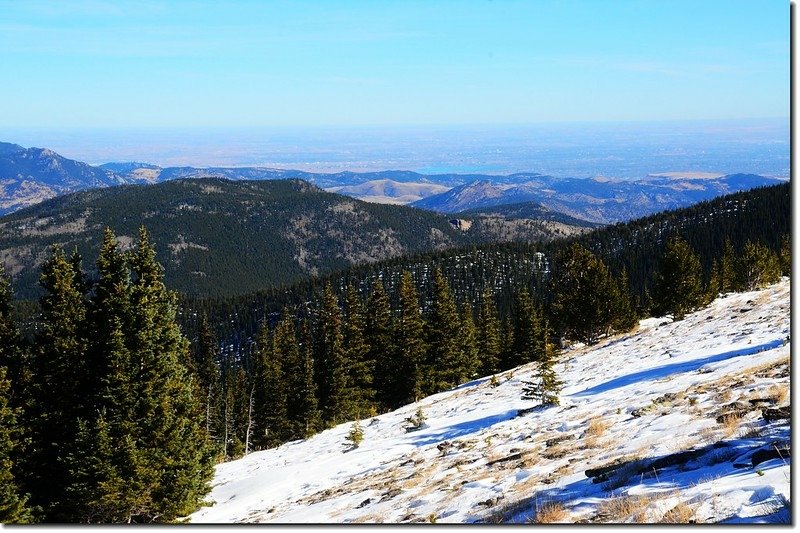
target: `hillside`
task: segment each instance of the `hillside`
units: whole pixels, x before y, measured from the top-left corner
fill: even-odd
[[[0,143],[0,215],[11,212],[72,191],[128,183],[125,179],[110,171],[65,158],[46,148],[27,148],[9,143]]]
[[[629,220],[649,215],[667,209],[675,209],[730,193],[781,183],[781,180],[754,175],[735,174],[725,176],[700,179],[671,176],[655,176],[640,180],[580,179],[534,176],[522,181],[522,175],[517,181],[500,183],[487,180],[476,181],[455,187],[446,192],[425,198],[413,203],[415,207],[448,213],[453,213],[521,202],[536,202],[554,211],[593,222],[606,224]]]
[[[185,316],[190,317],[205,312],[217,326],[217,334],[229,342],[235,352],[248,343],[247,339],[254,336],[259,323],[265,315],[280,312],[284,306],[298,306],[319,297],[323,286],[329,280],[336,289],[352,284],[366,294],[374,279],[380,278],[390,292],[398,287],[403,270],[410,270],[418,289],[425,295],[434,267],[441,267],[458,302],[478,302],[485,288],[491,289],[501,314],[508,313],[512,306],[511,295],[522,286],[527,287],[537,300],[546,302],[549,296],[546,285],[547,272],[556,267],[551,261],[559,252],[577,241],[601,257],[615,273],[627,269],[631,292],[641,303],[652,289],[653,273],[670,235],[681,235],[699,255],[706,277],[710,271],[712,262],[722,256],[725,239],[729,238],[736,250],[741,250],[747,240],[762,242],[777,252],[783,236],[791,232],[791,204],[790,183],[725,196],[689,207],[665,212],[629,222],[603,227],[581,235],[542,244],[495,243],[399,258],[353,268],[318,279],[307,280],[288,287],[211,301],[190,299],[185,301]],[[195,324],[189,319],[184,324],[185,331],[193,331]]]
[[[217,466],[209,499],[214,503],[189,517],[193,523],[245,523],[506,522],[693,522],[698,523],[789,522],[790,470],[789,372],[790,284],[787,279],[762,291],[728,295],[677,323],[664,319],[644,319],[636,331],[589,348],[578,345],[563,352],[556,370],[565,383],[559,407],[540,408],[521,398],[524,381],[531,378],[530,364],[499,375],[497,387],[486,377],[362,422],[364,441],[354,450],[345,438],[352,425],[347,422],[303,441],[296,441]],[[421,408],[427,418],[419,431],[408,432],[406,420]]]
[[[104,226],[112,227],[123,243],[130,243],[143,223],[151,233],[169,286],[183,293],[205,296],[239,294],[295,282],[308,277],[397,256],[511,238],[527,241],[545,240],[587,230],[583,227],[552,222],[530,223],[508,235],[503,224],[458,228],[443,215],[407,207],[373,204],[326,192],[301,180],[235,181],[213,178],[184,179],[146,186],[126,186],[91,190],[56,198],[0,219],[0,260],[14,279],[16,291],[23,297],[33,297],[39,268],[52,244],[60,244],[70,251],[75,245],[84,257],[95,257]]]

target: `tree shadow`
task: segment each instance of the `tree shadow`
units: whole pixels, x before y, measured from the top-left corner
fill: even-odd
[[[480,431],[493,425],[516,417],[517,409],[513,409],[502,413],[481,418],[467,421],[452,425],[433,432],[426,432],[411,439],[412,444],[419,447],[457,438]]]
[[[783,339],[778,339],[759,345],[725,352],[697,359],[664,365],[618,377],[606,382],[589,388],[583,391],[571,394],[570,396],[587,396],[605,392],[643,381],[649,381],[664,378],[673,374],[696,371],[706,365],[735,357],[750,355],[783,346]]]

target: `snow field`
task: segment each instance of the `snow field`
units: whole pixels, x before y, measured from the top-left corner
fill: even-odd
[[[782,497],[789,498],[789,456],[783,450],[790,438],[789,420],[763,421],[760,410],[769,405],[788,405],[789,373],[789,279],[763,290],[729,295],[676,323],[664,318],[642,320],[637,330],[590,347],[578,346],[564,351],[556,368],[565,385],[559,407],[536,408],[518,417],[518,411],[532,408],[534,403],[521,399],[523,382],[531,377],[533,364],[498,374],[499,385],[493,388],[487,376],[391,412],[362,421],[365,437],[360,447],[350,451],[346,437],[352,424],[343,424],[303,441],[296,441],[217,466],[210,500],[216,503],[189,516],[193,523],[271,522],[284,523],[540,521],[550,519],[569,522],[638,521],[754,522],[778,520],[785,511]],[[421,407],[428,419],[422,429],[408,433],[406,420]],[[753,452],[776,449],[779,455],[751,466]],[[585,471],[615,463],[622,463],[600,477],[588,478]]]

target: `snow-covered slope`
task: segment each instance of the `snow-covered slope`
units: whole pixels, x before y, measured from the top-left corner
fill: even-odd
[[[557,369],[565,384],[560,407],[530,409],[534,404],[520,398],[524,380],[531,378],[530,364],[499,375],[496,387],[486,377],[363,422],[364,440],[360,447],[350,451],[346,439],[351,424],[344,424],[303,441],[293,442],[218,466],[209,499],[215,503],[190,516],[192,522],[442,522],[509,521],[624,522],[688,521],[705,522],[773,521],[788,520],[790,420],[764,420],[761,409],[789,404],[789,280],[760,291],[729,295],[676,323],[663,319],[645,319],[637,331],[591,347],[579,347],[564,351]],[[406,420],[421,407],[428,419],[420,431],[406,432]]]

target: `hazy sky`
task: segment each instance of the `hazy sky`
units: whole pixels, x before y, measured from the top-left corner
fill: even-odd
[[[701,119],[789,116],[789,2],[785,0],[632,0],[418,1],[216,2],[0,1],[1,127],[276,126],[530,123],[539,121]]]

